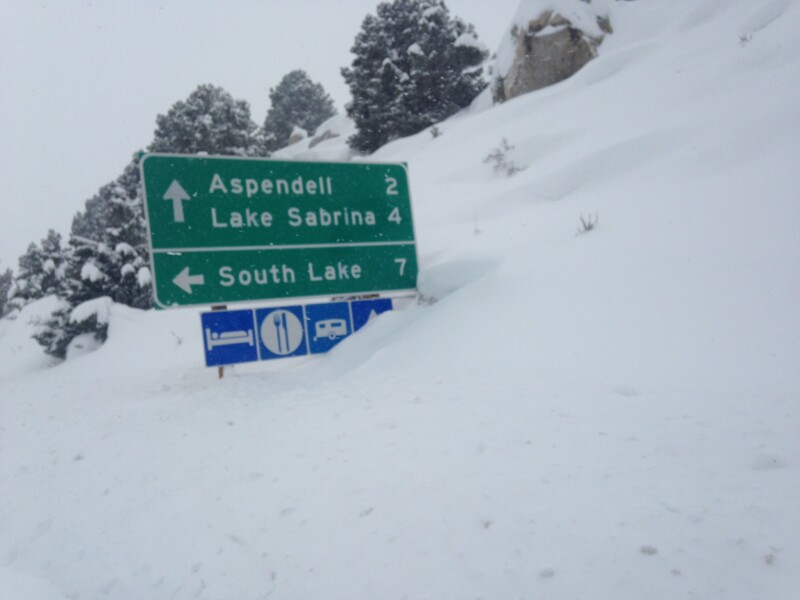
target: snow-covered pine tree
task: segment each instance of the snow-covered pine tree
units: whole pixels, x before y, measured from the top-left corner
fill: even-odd
[[[351,49],[355,57],[351,67],[342,69],[342,74],[351,91],[352,100],[347,106],[347,114],[356,122],[357,132],[349,141],[352,147],[363,152],[372,152],[392,139],[416,133],[448,117],[468,105],[485,86],[482,65],[487,56],[485,48],[478,42],[474,27],[451,15],[443,0],[396,0],[377,5],[377,16],[367,15]]]
[[[69,256],[58,292],[64,304],[45,324],[36,337],[47,353],[59,358],[64,358],[71,343],[78,335],[91,334],[98,343],[104,341],[107,334],[107,321],[104,315],[87,307],[101,307],[100,298],[140,308],[148,308],[151,304],[151,279],[138,164],[138,159],[134,159],[118,179],[101,188],[97,194],[86,202],[86,209],[74,217],[69,242]],[[157,128],[149,151],[186,154],[205,153],[222,155],[255,156],[262,150],[247,102],[235,100],[223,89],[209,85],[201,85],[186,100],[175,103],[167,113],[157,117]]]
[[[36,337],[47,353],[59,358],[64,358],[71,341],[79,335],[89,333],[99,342],[105,341],[108,322],[94,314],[77,320],[74,310],[87,302],[106,296],[112,301],[139,308],[150,307],[151,281],[143,210],[139,181],[138,159],[134,158],[118,179],[101,188],[96,195],[87,201],[85,210],[77,214],[73,220],[69,243],[70,249],[58,295],[65,301],[63,306],[46,321]]]
[[[60,234],[51,229],[40,244],[31,243],[25,253],[19,259],[19,267],[10,292],[9,303],[10,307],[19,309],[31,302],[52,294],[58,293],[63,279],[68,250],[62,247]]]
[[[263,154],[263,148],[256,134],[257,126],[251,119],[249,104],[241,100],[236,100],[222,88],[211,85],[200,85],[186,100],[175,103],[165,115],[158,115],[154,140],[148,149],[152,152],[194,154],[202,152],[214,155],[255,156]]]
[[[4,317],[10,310],[10,307],[8,303],[13,282],[13,274],[11,269],[7,268],[4,272],[0,273],[0,318]]]
[[[286,146],[295,127],[302,129],[312,136],[320,124],[336,114],[333,101],[325,91],[321,84],[313,82],[303,70],[294,70],[284,76],[277,86],[270,89],[269,95],[271,106],[267,114],[263,128],[265,136],[266,148],[270,153]]]
[[[100,189],[97,195],[87,201],[85,212],[77,214],[73,221],[70,243],[73,248],[72,263],[79,261],[82,279],[93,283],[88,287],[95,287],[92,293],[110,297],[116,302],[139,308],[150,308],[151,286],[148,249],[141,191],[138,157],[134,157],[118,179]],[[102,275],[100,288],[92,275],[93,267],[87,265],[94,265]],[[73,267],[72,273],[78,273]]]
[[[139,308],[148,308],[151,304],[151,279],[138,162],[136,157],[119,178],[101,188],[97,194],[86,202],[85,210],[74,218],[57,291],[64,304],[44,325],[36,337],[47,353],[60,358],[65,357],[70,344],[77,336],[89,333],[98,342],[104,341],[107,334],[107,316],[94,309],[102,306],[101,298]],[[263,151],[247,102],[235,100],[223,89],[209,85],[201,85],[186,100],[175,103],[167,114],[157,116],[157,128],[149,151],[186,154],[203,153],[225,155],[254,156]]]

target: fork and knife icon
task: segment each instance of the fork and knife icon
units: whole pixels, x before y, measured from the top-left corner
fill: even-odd
[[[278,354],[288,354],[291,348],[290,343],[286,317],[286,312],[282,311],[278,311],[273,314],[272,319],[276,330],[278,349]]]

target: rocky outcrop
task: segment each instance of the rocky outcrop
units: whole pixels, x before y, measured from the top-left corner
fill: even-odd
[[[319,144],[325,141],[336,138],[340,136],[340,134],[330,129],[327,129],[321,133],[318,132],[315,136],[309,143],[309,149],[313,148]]]
[[[502,101],[555,84],[573,75],[597,55],[597,51],[606,34],[613,33],[610,21],[606,16],[590,13],[590,2],[572,0],[582,5],[583,13],[565,11],[571,18],[554,9],[547,9],[527,21],[526,25],[515,24],[510,31],[513,47],[509,50],[514,54],[506,71],[498,73],[494,87],[495,101]]]
[[[288,141],[288,145],[296,144],[304,139],[308,138],[308,133],[303,129],[297,126],[294,126]]]

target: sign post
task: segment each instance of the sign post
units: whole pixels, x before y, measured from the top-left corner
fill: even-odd
[[[418,269],[407,172],[403,164],[297,162],[223,157],[147,154],[141,161],[146,216],[151,243],[154,301],[157,308],[169,308],[291,298],[408,291],[415,289]]]

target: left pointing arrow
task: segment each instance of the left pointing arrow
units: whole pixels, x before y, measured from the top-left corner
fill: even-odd
[[[192,285],[204,285],[204,275],[191,275],[189,267],[186,267],[172,280],[174,284],[187,293],[192,295]]]
[[[177,223],[181,223],[185,221],[182,201],[191,200],[189,195],[177,180],[173,180],[163,197],[165,200],[169,200],[173,202],[173,209],[174,221]]]

